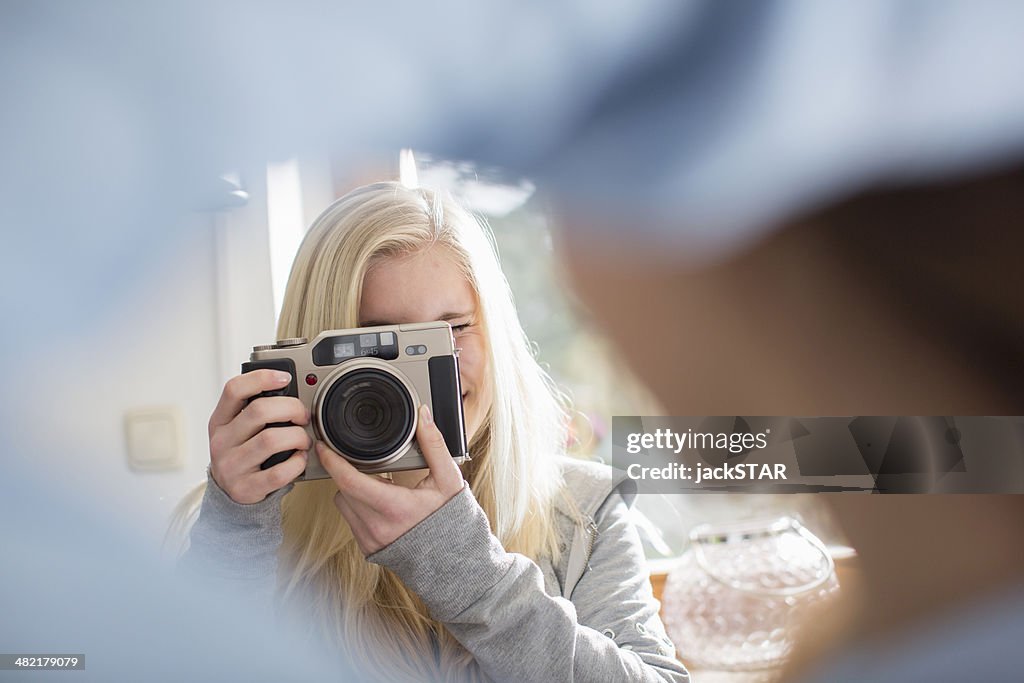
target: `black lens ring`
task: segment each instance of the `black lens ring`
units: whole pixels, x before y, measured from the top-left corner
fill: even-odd
[[[324,396],[320,410],[320,420],[325,435],[331,446],[341,453],[355,460],[374,461],[385,459],[396,452],[409,438],[414,427],[415,408],[409,391],[403,383],[392,374],[382,369],[364,367],[347,372],[334,381]],[[374,426],[379,428],[383,422],[384,430],[360,435],[347,417],[354,417],[356,411],[372,405],[375,401],[379,412],[386,414]]]

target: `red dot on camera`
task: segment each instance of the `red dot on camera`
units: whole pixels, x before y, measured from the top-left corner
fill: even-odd
[[[310,373],[305,378],[306,383],[311,386],[316,384],[318,380],[317,375]]]

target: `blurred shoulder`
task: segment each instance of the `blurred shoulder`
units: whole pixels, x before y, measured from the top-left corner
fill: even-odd
[[[635,494],[635,483],[627,477],[625,472],[599,462],[564,456],[558,458],[558,464],[564,483],[564,490],[567,506],[576,510],[566,510],[572,517],[581,513],[591,519],[612,495],[620,495],[627,505],[631,505]]]

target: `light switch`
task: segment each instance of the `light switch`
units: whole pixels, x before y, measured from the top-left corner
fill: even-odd
[[[176,406],[148,408],[130,411],[125,414],[125,425],[129,465],[134,469],[147,471],[180,469],[184,466],[182,420],[180,411]]]

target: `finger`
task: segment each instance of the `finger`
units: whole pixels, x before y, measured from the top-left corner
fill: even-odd
[[[280,390],[291,381],[291,375],[286,372],[267,369],[262,369],[239,375],[228,381],[225,385],[217,405],[210,418],[210,428],[225,425],[235,418],[243,409],[247,400],[265,391]]]
[[[290,450],[308,450],[311,446],[311,439],[303,427],[295,426],[287,427],[273,427],[262,430],[233,452],[237,454],[239,467],[244,471],[258,469],[260,465],[274,454]]]
[[[453,494],[462,488],[464,482],[461,472],[451,456],[443,437],[433,420],[429,407],[424,403],[420,408],[417,429],[417,441],[424,458],[430,470],[431,475],[438,487],[443,492]]]
[[[294,454],[287,460],[265,471],[232,475],[228,474],[215,479],[219,486],[236,502],[243,504],[252,504],[264,500],[268,494],[280,488],[293,480],[301,474],[306,465],[307,455],[305,451],[301,451]],[[211,474],[214,468],[211,464]]]
[[[335,494],[334,499],[335,505],[348,525],[357,544],[361,552],[365,555],[370,554],[365,539],[369,538],[369,529],[359,514],[350,504],[349,500],[340,491]]]
[[[305,425],[309,423],[308,412],[305,406],[298,398],[286,396],[273,396],[254,399],[229,423],[218,430],[218,439],[221,432],[225,432],[224,438],[238,444],[243,443],[258,433],[269,424],[290,422],[296,425]]]
[[[236,483],[261,470],[261,465],[273,455],[277,453],[292,451],[308,451],[310,444],[309,435],[301,435],[290,430],[302,430],[301,426],[289,428],[269,428],[266,435],[262,432],[245,444],[220,452],[211,451],[211,470],[217,472],[216,480],[223,485],[225,482]],[[283,434],[279,432],[292,432]]]
[[[348,519],[352,514],[352,510],[344,495],[339,491],[337,491],[334,496],[334,503],[337,509]]]
[[[321,464],[334,481],[342,493],[357,502],[361,502],[376,508],[395,494],[393,485],[386,483],[377,477],[365,474],[359,471],[342,456],[332,450],[322,442],[317,441],[316,448]]]
[[[342,489],[334,495],[334,505],[345,517],[349,522],[354,524],[353,531],[356,527],[369,530],[370,526],[367,520],[380,516],[379,511],[373,507],[356,499],[346,495]]]
[[[350,524],[354,533],[358,535],[368,531],[368,525],[365,520],[366,515],[375,515],[374,511],[366,505],[346,496],[342,491],[335,492],[334,501],[336,507]]]
[[[309,453],[305,450],[299,450],[286,460],[274,466],[250,475],[249,479],[253,487],[257,492],[261,492],[264,496],[277,490],[294,481],[305,470]]]

